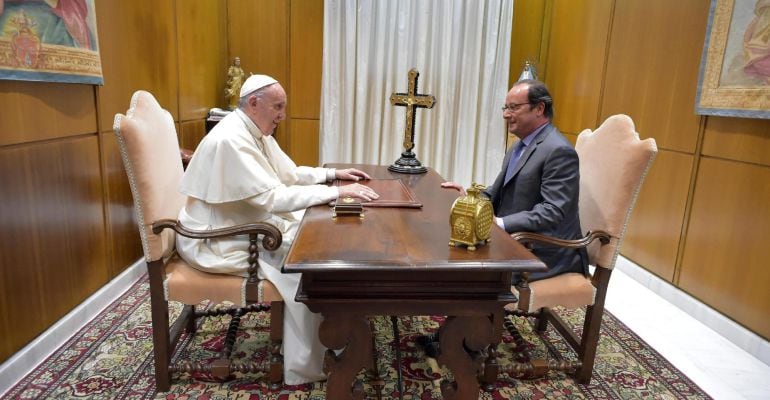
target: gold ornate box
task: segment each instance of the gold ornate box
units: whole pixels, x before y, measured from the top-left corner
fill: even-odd
[[[493,208],[491,202],[480,194],[487,187],[474,183],[467,191],[467,195],[457,198],[452,206],[450,216],[451,235],[449,243],[450,246],[467,245],[468,250],[475,251],[477,245],[485,244],[490,241],[491,226],[493,222]]]

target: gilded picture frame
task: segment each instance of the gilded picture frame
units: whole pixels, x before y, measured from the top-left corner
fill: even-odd
[[[710,8],[708,24],[701,62],[696,99],[696,114],[707,115],[770,119],[770,37],[766,34],[770,28],[770,0],[712,0]]]

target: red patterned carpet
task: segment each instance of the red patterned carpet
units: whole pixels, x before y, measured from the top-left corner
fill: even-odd
[[[169,393],[156,393],[154,389],[150,315],[146,276],[131,288],[6,394],[7,399],[56,399],[71,398],[94,399],[257,399],[316,400],[325,398],[323,383],[284,387],[277,391],[271,391],[259,375],[238,375],[231,381],[220,383],[204,377],[177,376]],[[600,399],[708,399],[707,395],[613,316],[606,312],[593,380],[590,385],[578,385],[571,378],[556,372],[538,380],[518,380],[502,375],[493,392],[479,392],[479,399],[548,399],[577,398]],[[402,362],[401,368],[405,383],[405,399],[442,399],[437,381],[441,373],[432,373],[421,350],[414,346],[414,337],[436,330],[442,318],[414,317],[400,319]],[[380,369],[385,375],[384,399],[398,398],[393,337],[388,317],[373,318],[376,330]],[[209,319],[192,338],[184,339],[183,356],[198,359],[212,358],[221,345],[226,320]],[[261,345],[267,341],[266,326],[257,318],[245,319],[234,351],[237,357],[267,357]],[[512,338],[506,335],[499,349],[501,365],[509,361],[503,357],[510,352]],[[530,343],[540,343],[524,322],[517,322],[521,331]],[[566,345],[557,339],[558,335],[550,331],[546,334],[553,348],[564,349]],[[568,315],[567,320],[578,321],[583,311],[578,310]],[[368,398],[376,398],[373,387],[364,384]],[[550,350],[536,346],[532,351],[535,356]],[[254,354],[254,343],[259,344],[260,350]]]

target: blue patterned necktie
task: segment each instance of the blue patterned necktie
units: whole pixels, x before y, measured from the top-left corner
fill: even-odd
[[[524,140],[519,140],[516,144],[512,155],[509,161],[506,172],[504,183],[507,183],[513,175],[513,172],[526,146],[523,141]]]

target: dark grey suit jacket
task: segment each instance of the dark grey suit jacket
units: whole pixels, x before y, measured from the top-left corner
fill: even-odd
[[[506,168],[512,155],[513,146],[507,153],[504,159],[502,169],[495,181],[485,192],[492,202],[495,215],[503,219],[506,232],[510,233],[522,231],[534,232],[563,239],[574,239],[582,236],[578,212],[579,176],[579,165],[578,156],[573,145],[549,122],[527,147],[515,167],[512,177],[505,183]],[[567,272],[578,272],[587,273],[587,256],[585,251],[538,246],[533,251],[550,269],[546,272],[530,274],[530,280],[542,279]]]

